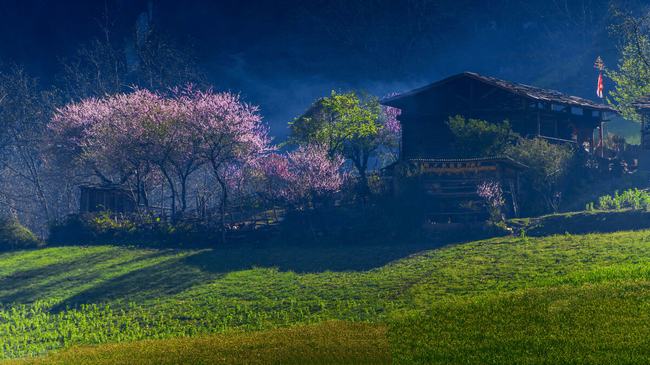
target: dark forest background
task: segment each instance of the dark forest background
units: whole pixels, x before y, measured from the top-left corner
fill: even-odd
[[[216,88],[241,92],[246,100],[258,104],[276,136],[287,135],[286,123],[303,112],[315,98],[325,95],[332,89],[364,89],[376,95],[404,91],[455,73],[468,70],[593,98],[597,73],[592,66],[596,56],[601,55],[607,64],[614,67],[617,57],[617,44],[609,29],[612,5],[638,14],[649,7],[646,0],[548,0],[525,1],[503,0],[386,0],[242,1],[230,0],[208,1],[184,1],[108,0],[104,1],[4,0],[0,2],[0,62],[22,64],[29,73],[38,76],[43,84],[54,82],[62,59],[74,54],[79,45],[102,35],[102,25],[109,24],[114,37],[128,39],[138,22],[149,22],[160,32],[191,48],[199,65]]]

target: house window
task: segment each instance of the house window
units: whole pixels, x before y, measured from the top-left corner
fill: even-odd
[[[571,107],[571,113],[575,115],[583,115],[584,113],[584,112],[583,108],[577,107]]]
[[[558,104],[552,104],[551,107],[552,111],[564,111],[565,107],[565,106]]]

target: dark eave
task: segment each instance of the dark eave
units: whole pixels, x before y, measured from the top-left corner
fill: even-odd
[[[522,164],[507,156],[490,156],[492,157],[468,158],[416,158],[408,159],[407,162],[416,162],[439,163],[452,163],[485,162],[502,163],[510,166],[517,169],[525,169],[528,167],[526,165]]]
[[[650,109],[650,96],[646,96],[639,99],[632,104],[635,108],[640,109]]]
[[[97,190],[114,191],[118,191],[116,190],[128,192],[131,191],[123,185],[115,184],[95,184],[89,183],[91,184],[83,184],[79,185],[80,190],[81,189]]]

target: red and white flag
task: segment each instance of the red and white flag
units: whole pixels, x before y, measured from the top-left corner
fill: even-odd
[[[598,74],[598,85],[596,88],[596,95],[598,95],[598,97],[602,99],[603,97],[603,76],[602,72]]]
[[[603,82],[603,77],[602,72],[600,73],[599,74],[597,88],[597,95],[599,98],[603,98],[603,91],[604,87]]]
[[[600,56],[598,56],[593,67],[599,70],[599,74],[597,88],[596,93],[598,97],[602,99],[604,97],[603,92],[604,87],[603,82],[603,72],[605,68],[605,64]]]

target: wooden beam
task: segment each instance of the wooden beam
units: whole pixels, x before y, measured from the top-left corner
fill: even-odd
[[[485,93],[480,96],[479,99],[485,99],[493,94],[499,90],[500,89],[494,88],[492,88]]]

